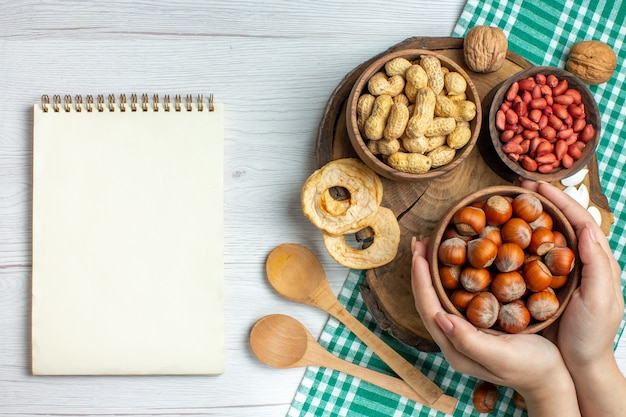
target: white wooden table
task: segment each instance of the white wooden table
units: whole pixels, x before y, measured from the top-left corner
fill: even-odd
[[[271,313],[287,313],[299,319],[317,336],[328,317],[318,310],[283,300],[270,287],[265,279],[264,260],[270,250],[283,242],[297,242],[310,247],[321,259],[336,293],[348,273],[325,253],[319,232],[302,216],[299,199],[300,187],[315,167],[314,149],[317,129],[328,98],[345,74],[366,59],[411,36],[449,36],[464,5],[464,0],[412,1],[228,1],[59,1],[53,2],[0,0],[0,416],[122,415],[161,416],[188,415],[245,416],[284,416],[303,374],[303,369],[277,370],[259,363],[248,347],[248,332],[257,319]],[[225,375],[217,377],[35,377],[30,374],[30,239],[32,105],[44,94],[116,94],[133,92],[166,94],[211,93],[226,106],[225,255],[226,338],[227,360]],[[626,341],[617,351],[622,368],[626,370]]]

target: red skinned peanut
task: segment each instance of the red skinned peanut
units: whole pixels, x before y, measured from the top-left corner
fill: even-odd
[[[551,126],[545,126],[540,132],[541,136],[548,140],[549,141],[553,140],[556,136],[556,129]]]
[[[536,161],[527,155],[521,155],[519,161],[520,163],[525,170],[533,172],[537,171],[538,167],[538,165]]]
[[[516,114],[520,117],[525,116],[528,112],[527,108],[527,104],[523,101],[522,101],[520,97],[519,101],[515,101],[513,105],[513,109],[514,109]],[[519,97],[520,96],[516,97],[519,98]]]
[[[545,174],[552,172],[554,169],[554,168],[552,164],[543,164],[538,166],[538,171]]]
[[[535,80],[537,84],[541,85],[545,85],[547,80],[547,78],[544,73],[539,73],[535,75]]]
[[[579,138],[582,142],[586,143],[590,141],[594,137],[595,133],[595,129],[593,125],[591,124],[587,124],[584,129],[580,132]]]
[[[565,79],[559,81],[557,85],[553,88],[552,94],[553,96],[557,96],[562,94],[569,88],[568,81]]]
[[[547,102],[545,98],[541,97],[537,98],[534,98],[530,103],[529,107],[532,109],[543,109],[547,106]]]
[[[519,84],[517,81],[513,83],[512,84],[506,94],[506,100],[509,101],[513,101],[515,97],[519,96],[518,95],[519,89]]]
[[[539,130],[539,127],[537,123],[532,121],[527,117],[522,117],[520,118],[519,119],[519,124],[525,128],[528,129],[535,130]]]
[[[574,103],[579,104],[582,102],[582,97],[581,93],[577,90],[572,88],[568,88],[564,93],[566,95],[568,95],[572,97]]]
[[[513,125],[518,123],[518,114],[512,109],[508,109],[505,114],[507,123]]]
[[[585,119],[584,118],[580,118],[573,121],[572,128],[574,131],[575,132],[579,132],[583,130],[586,125],[587,124]]]
[[[572,128],[568,128],[560,131],[556,134],[557,139],[566,139],[570,137],[574,132]]]
[[[552,106],[554,103],[553,97],[551,95],[547,94],[543,97],[546,99],[547,107],[550,106]]]
[[[527,154],[529,150],[530,146],[530,140],[526,139],[520,143],[521,148],[522,146],[522,150],[521,154]]]
[[[535,152],[537,156],[541,156],[547,154],[552,153],[554,149],[554,145],[547,141],[542,141],[537,147]]]
[[[561,104],[555,103],[552,106],[553,114],[557,117],[562,120],[566,118],[569,115],[567,107]]]
[[[500,110],[498,110],[496,114],[495,119],[496,128],[499,130],[505,130],[506,116],[504,111]]]
[[[525,130],[522,132],[522,136],[526,141],[526,139],[528,140],[533,139],[539,136],[539,131],[529,130]]]
[[[578,133],[573,133],[569,138],[565,139],[565,142],[568,146],[573,144],[576,143],[577,143],[579,135]],[[581,143],[583,143],[582,140]]]
[[[568,146],[568,151],[567,153],[575,160],[577,160],[581,158],[582,156],[582,150],[575,144]]]
[[[528,118],[532,120],[534,122],[539,123],[540,119],[543,114],[540,108],[533,108],[528,114]]]
[[[529,92],[533,90],[533,88],[537,85],[535,79],[533,78],[529,78],[521,80],[518,82],[519,88],[520,90],[529,91]]]
[[[561,160],[561,163],[564,168],[571,168],[573,165],[574,161],[572,157],[568,154],[564,154]]]
[[[585,116],[585,112],[584,107],[582,104],[576,105],[577,104],[572,104],[567,107],[567,109],[570,115],[574,118],[584,118]]]
[[[536,156],[536,152],[539,145],[539,144],[543,142],[543,141],[541,138],[537,137],[538,138],[531,139],[530,144],[529,150],[529,154]]]
[[[557,159],[555,154],[553,153],[545,153],[547,154],[540,155],[535,158],[535,161],[539,164],[553,164]]]
[[[555,144],[555,154],[557,158],[557,160],[562,160],[563,156],[566,154],[568,150],[568,146],[564,140],[558,140]]]
[[[572,115],[568,113],[566,117],[563,121],[564,123],[567,127],[571,127],[573,123],[573,119]]]
[[[508,154],[514,153],[515,154],[521,154],[523,150],[523,149],[520,144],[516,143],[515,143],[511,141],[507,143],[502,146],[502,151]]]
[[[519,160],[520,156],[519,154],[515,153],[509,153],[507,156],[511,161],[516,162]]]
[[[553,115],[553,113],[552,104],[543,109],[543,113],[544,115],[549,117],[549,116]]]
[[[501,142],[505,143],[510,141],[513,137],[515,135],[515,131],[513,130],[505,130],[500,134],[500,138]]]
[[[559,81],[557,77],[553,74],[549,74],[546,78],[546,84],[552,88],[556,87],[557,86]]]
[[[563,105],[568,106],[574,103],[574,97],[570,95],[563,94],[558,96],[553,97],[554,103],[562,104]]]

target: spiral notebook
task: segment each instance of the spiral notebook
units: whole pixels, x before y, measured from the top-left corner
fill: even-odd
[[[36,375],[208,375],[224,373],[223,268],[223,105],[201,96],[158,100],[158,96],[112,96],[44,98],[34,106],[33,157],[32,269],[32,372]]]

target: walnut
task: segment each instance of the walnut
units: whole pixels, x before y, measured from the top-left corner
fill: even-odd
[[[617,60],[615,52],[606,44],[600,41],[592,40],[579,42],[573,45],[566,63],[566,69],[588,84],[600,84],[608,81],[611,77],[617,65]]]
[[[505,59],[508,48],[508,41],[503,31],[497,27],[483,26],[475,26],[468,31],[465,38],[463,48],[465,62],[472,71],[482,73],[494,72],[500,69]]]

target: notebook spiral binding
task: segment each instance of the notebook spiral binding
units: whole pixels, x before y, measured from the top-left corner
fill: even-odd
[[[57,113],[62,111],[69,112],[73,111],[80,112],[84,111],[89,112],[97,111],[102,113],[106,110],[113,113],[117,109],[122,112],[130,111],[134,112],[140,111],[147,112],[151,107],[154,112],[158,112],[162,110],[166,112],[174,111],[179,112],[184,110],[189,111],[193,111],[193,96],[189,94],[185,97],[184,104],[181,95],[175,95],[173,105],[171,102],[170,95],[165,95],[161,104],[158,94],[154,94],[151,102],[148,94],[142,94],[140,98],[137,94],[131,94],[129,103],[125,94],[119,95],[119,103],[116,102],[116,96],[110,93],[105,101],[105,95],[98,95],[94,97],[93,95],[86,95],[84,104],[82,95],[75,95],[74,101],[70,95],[65,95],[62,99],[60,95],[54,95],[51,102],[49,95],[43,95],[41,99],[41,105],[44,112],[52,111]],[[207,105],[210,112],[214,111],[214,95],[210,94],[206,105],[203,95],[198,95],[196,101],[196,110],[202,112]]]

